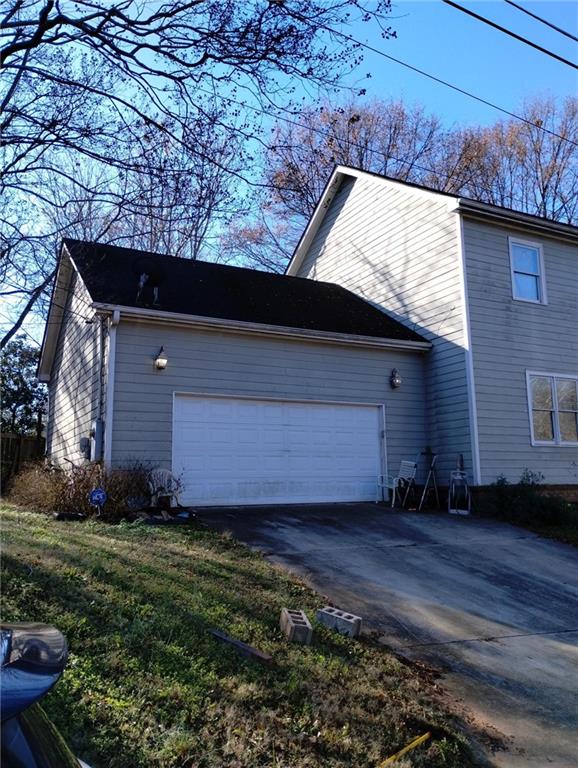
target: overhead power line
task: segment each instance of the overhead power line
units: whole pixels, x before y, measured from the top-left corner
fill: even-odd
[[[578,42],[578,37],[561,28],[557,26],[545,19],[535,14],[527,9],[516,3],[511,0],[503,0],[508,4],[516,8],[526,14],[558,32],[575,41]]]
[[[263,109],[244,104],[229,97],[223,97],[224,100],[236,105],[241,105],[256,113],[271,117],[279,121],[329,139],[335,138],[334,134],[326,130],[283,116],[278,115]],[[462,173],[446,173],[434,168],[423,165],[411,159],[403,159],[387,153],[387,159],[402,165],[409,165],[413,169],[432,174],[449,182],[457,182],[462,186],[472,182],[472,177],[467,177]],[[384,156],[383,150],[377,149],[346,139],[345,142],[349,147],[358,148],[373,155]],[[510,201],[520,204],[521,210],[525,209],[527,202],[511,194]],[[491,196],[494,190],[479,184],[479,188]],[[455,194],[442,189],[436,189],[432,187],[433,191],[445,192],[447,194]],[[270,145],[267,150],[274,149]],[[273,189],[275,185],[267,185]],[[577,144],[568,140],[573,144]]]
[[[578,65],[541,46],[514,32],[462,6],[450,0],[443,0],[441,1],[472,17],[514,38],[547,55],[577,70],[578,70]]]
[[[31,335],[25,328],[21,327],[18,333],[21,333],[27,336],[35,345],[39,347],[41,346],[40,342]],[[0,314],[0,317],[12,325],[13,321],[5,314]],[[5,324],[4,322],[0,321],[0,324]]]
[[[541,131],[578,147],[578,143],[520,115],[506,109],[490,101],[476,95],[408,63],[390,55],[379,49],[366,43],[360,41],[345,33],[323,27],[336,35],[346,39],[351,42],[384,58],[394,62],[429,79],[477,101],[515,119]]]

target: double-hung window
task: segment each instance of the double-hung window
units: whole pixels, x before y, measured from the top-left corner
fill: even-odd
[[[543,258],[542,247],[538,244],[509,237],[510,260],[513,298],[517,300],[543,304],[547,303]]]
[[[561,374],[552,374],[527,372],[527,383],[532,444],[537,445],[578,445],[578,375],[572,376]]]

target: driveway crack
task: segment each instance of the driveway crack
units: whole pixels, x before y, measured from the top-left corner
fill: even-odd
[[[525,633],[519,633],[504,635],[493,635],[453,640],[428,642],[400,646],[406,649],[451,645],[475,642],[492,642],[498,640],[550,635],[567,634],[578,633],[578,628],[574,629],[551,630]]]

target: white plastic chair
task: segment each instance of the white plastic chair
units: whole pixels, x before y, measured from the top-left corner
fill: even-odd
[[[391,492],[391,508],[395,507],[396,501],[398,498],[404,508],[410,492],[415,486],[415,479],[418,466],[416,461],[402,460],[397,475],[388,477],[380,476],[378,479],[378,488],[388,488]]]
[[[462,470],[458,469],[450,472],[448,495],[448,513],[458,515],[469,515],[471,511],[471,497],[468,485],[466,472]]]
[[[180,501],[180,494],[182,486],[179,480],[170,470],[162,468],[155,468],[148,473],[148,483],[151,495],[151,506],[157,506],[159,497],[167,496],[175,500],[178,506],[181,506]]]

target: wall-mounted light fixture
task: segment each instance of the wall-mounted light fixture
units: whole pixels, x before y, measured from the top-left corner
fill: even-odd
[[[402,383],[402,379],[397,368],[394,368],[391,373],[390,380],[390,384],[393,389],[400,387]]]
[[[167,367],[168,359],[162,345],[154,362],[155,368],[158,370],[163,370]]]

